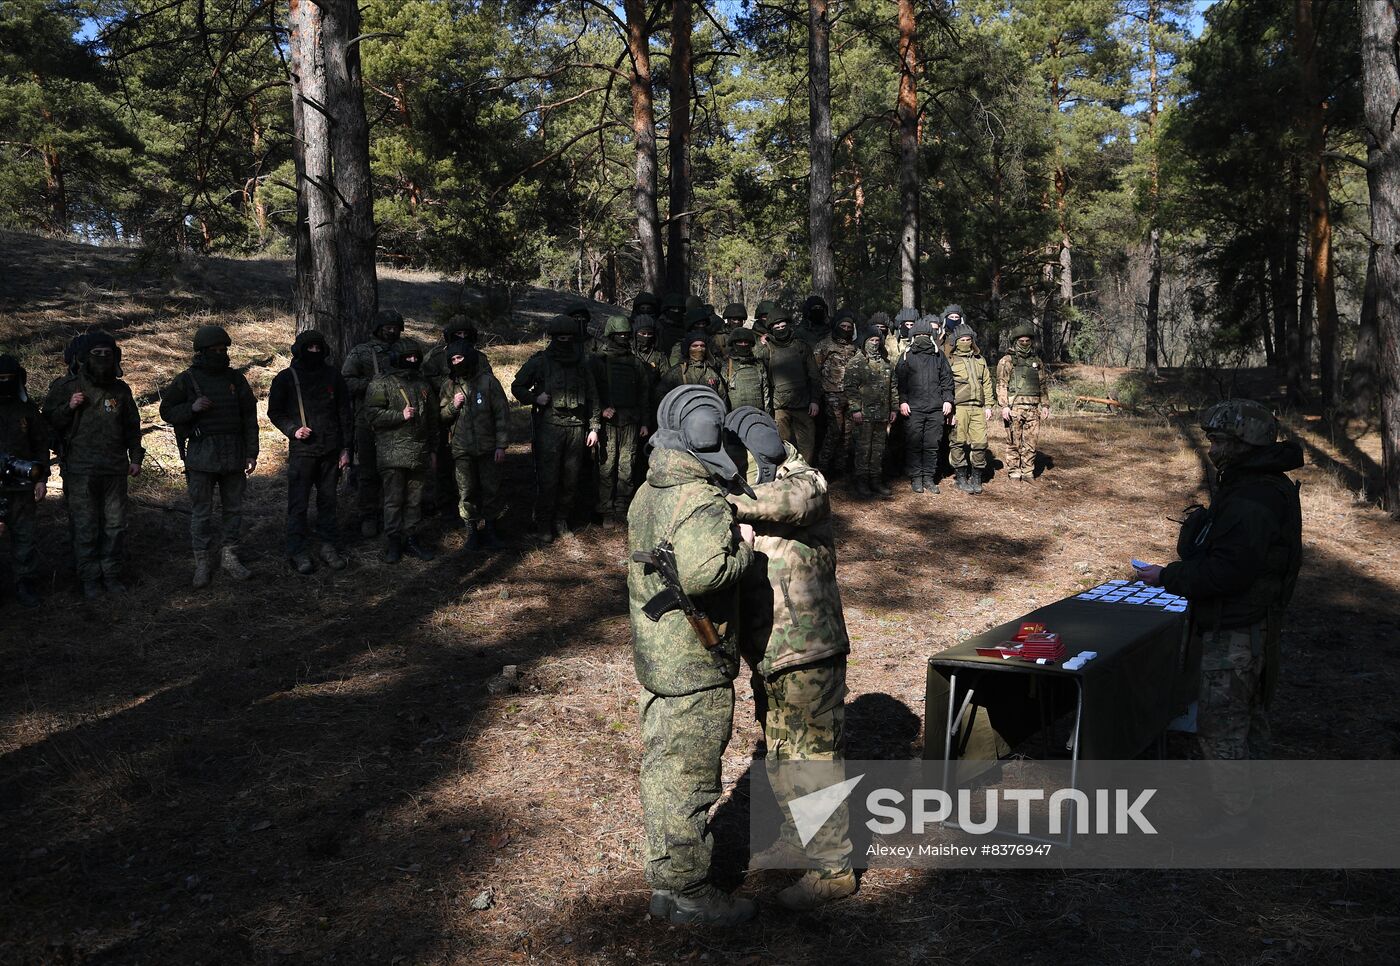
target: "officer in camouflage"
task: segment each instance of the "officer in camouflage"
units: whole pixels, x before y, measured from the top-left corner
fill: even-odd
[[[996,382],[997,400],[1007,432],[1007,467],[1009,479],[1031,482],[1035,472],[1038,435],[1041,421],[1049,417],[1049,397],[1046,370],[1033,345],[1036,328],[1032,323],[1022,323],[1011,330],[1012,350],[998,362]]]
[[[757,333],[752,329],[740,326],[729,334],[728,353],[721,369],[728,392],[728,402],[736,409],[742,406],[752,406],[772,415],[772,390],[766,363],[756,355]]]
[[[536,473],[536,525],[552,540],[571,533],[568,517],[573,508],[585,452],[598,444],[601,415],[597,386],[578,340],[576,321],[568,315],[556,316],[546,328],[551,341],[546,349],[531,356],[518,371],[510,390],[519,402],[533,408],[533,451]]]
[[[477,328],[464,312],[456,312],[442,324],[443,340],[428,350],[422,363],[421,372],[433,385],[437,391],[441,390],[450,370],[448,346],[461,340],[474,347],[478,338]],[[449,426],[445,419],[439,423],[439,436],[435,448],[436,463],[431,498],[424,497],[425,514],[441,513],[451,518],[458,513],[458,503],[454,473],[455,463],[448,440]]]
[[[606,321],[601,351],[591,358],[594,380],[599,392],[602,425],[600,439],[602,451],[599,469],[598,508],[605,528],[612,528],[619,517],[624,518],[635,488],[634,475],[640,444],[649,435],[655,395],[654,374],[650,366],[633,353],[631,324],[624,316],[616,315]]]
[[[898,413],[899,397],[893,368],[885,357],[883,335],[876,326],[870,326],[862,335],[861,351],[846,370],[845,385],[851,423],[854,428],[853,449],[854,453],[855,491],[860,498],[875,495],[886,497],[892,495],[882,478],[884,454],[889,433]]]
[[[762,336],[768,332],[768,323],[771,315],[778,310],[777,304],[771,300],[762,300],[757,304],[754,314],[752,328]]]
[[[649,915],[676,923],[735,925],[752,918],[757,909],[751,900],[728,896],[709,881],[713,841],[707,813],[722,791],[722,757],[731,735],[734,706],[733,680],[738,672],[738,594],[741,575],[753,563],[752,528],[738,526],[725,496],[738,472],[723,445],[724,402],[706,386],[681,386],[668,393],[659,405],[648,473],[628,512],[628,551],[652,553],[665,541],[673,546],[682,591],[711,619],[720,641],[708,650],[682,611],[672,608],[653,621],[644,610],[666,586],[651,566],[630,559],[627,580],[635,668],[641,686],[640,711],[643,746],[639,785],[647,840],[645,874],[652,891]]]
[[[38,405],[30,399],[26,389],[27,373],[13,355],[0,355],[0,455],[36,463],[40,476],[0,489],[0,499],[8,503],[7,515],[0,517],[0,527],[10,538],[16,599],[25,607],[38,607],[40,603],[36,581],[38,568],[36,504],[45,498],[49,473],[49,427],[42,416]]]
[[[392,310],[380,310],[375,316],[371,339],[352,347],[342,366],[342,373],[353,398],[355,413],[354,462],[358,510],[361,522],[361,536],[368,538],[378,533],[382,512],[380,480],[375,449],[375,432],[365,419],[364,399],[367,388],[374,378],[389,371],[389,355],[392,347],[401,336],[404,323],[402,315]]]
[[[651,368],[653,385],[659,387],[663,382],[663,377],[669,372],[669,363],[665,354],[659,348],[656,343],[658,328],[655,319],[648,315],[637,315],[632,322],[632,327],[635,356]]]
[[[744,328],[747,320],[747,309],[743,304],[731,303],[725,306],[722,318],[723,322],[722,328],[712,337],[711,344],[717,359],[722,361],[728,358],[728,341],[738,329]]]
[[[1150,565],[1136,572],[1139,580],[1185,598],[1191,603],[1192,653],[1199,655],[1201,675],[1196,739],[1203,759],[1212,760],[1269,759],[1268,708],[1281,668],[1280,631],[1302,561],[1302,524],[1298,485],[1285,474],[1303,466],[1303,449],[1297,440],[1278,441],[1278,421],[1267,407],[1248,399],[1231,399],[1208,408],[1200,420],[1210,443],[1209,457],[1219,476],[1209,509],[1198,507],[1187,516],[1178,539],[1178,561],[1165,567]],[[1244,829],[1254,793],[1240,775],[1221,772],[1214,777],[1221,820],[1211,833],[1224,836]]]
[[[849,458],[852,426],[849,421],[846,382],[847,369],[859,354],[861,348],[857,345],[855,315],[848,308],[837,311],[830,334],[819,342],[814,352],[814,358],[820,371],[827,421],[818,462],[819,467],[832,480],[845,470]]]
[[[243,374],[230,367],[228,351],[232,340],[222,327],[211,325],[198,328],[193,339],[194,360],[161,395],[160,416],[174,427],[184,461],[191,508],[191,537],[195,563],[193,587],[205,587],[212,581],[212,512],[215,487],[219,490],[222,509],[222,544],[220,562],[223,569],[232,578],[245,581],[252,575],[238,557],[246,480],[255,470],[259,453],[256,400]]]
[[[995,398],[990,370],[977,345],[975,331],[966,322],[961,322],[947,334],[952,346],[949,358],[955,385],[955,410],[950,439],[949,459],[955,475],[957,488],[965,493],[980,494],[983,489],[983,475],[987,465],[988,422],[991,418],[991,404]]]
[[[423,561],[431,561],[435,555],[420,543],[416,533],[421,520],[423,495],[436,459],[434,450],[439,433],[439,388],[421,374],[422,346],[414,339],[405,336],[391,346],[388,371],[372,379],[365,393],[365,419],[375,434],[375,450],[383,500],[383,522],[386,563],[398,563],[405,551]]]
[[[752,669],[757,716],[764,730],[769,774],[781,805],[843,780],[846,656],[850,649],[836,576],[836,557],[827,482],[820,472],[805,463],[792,445],[781,440],[772,417],[748,407],[729,414],[725,428],[742,447],[740,454],[752,495],[730,494],[738,520],[754,528],[754,562],[741,579],[740,653]],[[815,865],[795,884],[779,893],[779,901],[788,908],[806,910],[855,892],[846,806],[842,803],[802,852],[791,825],[786,822],[777,844],[754,859],[754,867]],[[782,762],[830,762],[830,769],[805,766],[800,776]]]
[[[791,315],[783,309],[775,309],[769,319],[767,340],[760,355],[768,367],[773,399],[774,417],[785,440],[794,443],[805,460],[815,460],[816,418],[820,410],[821,376],[808,344],[793,335]]]
[[[464,339],[448,345],[448,372],[441,382],[438,400],[441,420],[447,425],[453,472],[459,499],[458,513],[468,532],[467,551],[499,546],[495,527],[506,509],[500,490],[500,471],[509,442],[509,403],[484,354]]]

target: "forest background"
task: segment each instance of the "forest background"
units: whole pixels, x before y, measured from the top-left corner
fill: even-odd
[[[1393,207],[1371,203],[1378,185],[1395,179],[1394,125],[1367,124],[1398,101],[1392,0],[921,0],[468,2],[460,0],[221,0],[8,0],[0,14],[0,226],[140,244],[151,260],[220,253],[296,256],[298,325],[326,328],[342,349],[363,337],[378,303],[377,263],[450,272],[505,313],[518,286],[535,283],[626,306],[639,290],[693,292],[714,305],[773,298],[795,306],[811,291],[859,313],[961,302],[993,351],[1013,324],[1034,320],[1051,359],[1146,368],[1276,366],[1294,405],[1381,425],[1388,506],[1400,507],[1400,345]]]

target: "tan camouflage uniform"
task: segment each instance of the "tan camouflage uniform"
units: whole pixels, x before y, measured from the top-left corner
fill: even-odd
[[[1006,467],[1009,479],[1029,478],[1034,474],[1039,430],[1042,417],[1042,408],[1049,400],[1046,371],[1043,362],[1032,350],[1025,352],[1015,348],[998,362],[996,381],[996,394],[999,407],[1011,410],[1011,418],[1006,421],[1007,439]]]
[[[740,651],[752,669],[757,718],[764,728],[770,777],[783,803],[837,781],[844,750],[844,712],[846,656],[850,649],[836,577],[836,561],[827,480],[801,458],[793,444],[785,443],[787,457],[772,482],[754,487],[755,498],[731,494],[739,522],[750,523],[755,528],[754,563],[742,580]],[[840,873],[850,869],[851,847],[847,834],[847,813],[844,803],[804,850],[825,872]],[[801,780],[789,770],[772,767],[786,760],[833,762],[832,771],[803,770]]]
[[[837,339],[834,332],[819,343],[814,354],[820,372],[825,401],[827,422],[818,462],[825,473],[834,475],[844,471],[849,458],[853,425],[849,418],[849,404],[846,380],[848,368],[861,355],[854,331],[849,342]]]

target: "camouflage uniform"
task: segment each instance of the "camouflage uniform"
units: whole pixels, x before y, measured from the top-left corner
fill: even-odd
[[[756,339],[752,330],[746,329],[741,333],[734,333],[728,345],[729,352],[721,370],[728,393],[728,401],[732,410],[745,406],[752,406],[772,415],[772,390],[768,370],[764,361],[755,354]]]
[[[342,366],[342,373],[353,398],[355,414],[354,447],[355,478],[358,508],[363,534],[372,535],[377,528],[382,512],[381,492],[375,445],[376,434],[365,417],[364,402],[366,390],[373,379],[389,371],[389,355],[402,330],[402,318],[398,313],[386,310],[378,313],[374,337],[350,349]]]
[[[954,346],[948,358],[955,382],[955,410],[950,442],[950,463],[959,480],[959,487],[967,492],[981,492],[981,476],[987,465],[988,436],[986,410],[995,398],[989,366],[976,347],[974,331],[964,324],[949,335]],[[974,340],[969,348],[958,344],[965,336]]]
[[[144,459],[139,411],[129,386],[118,377],[119,371],[104,375],[94,371],[87,357],[78,360],[74,371],[55,380],[48,389],[43,412],[50,426],[59,456],[78,578],[88,588],[101,579],[119,581],[127,526],[129,468]],[[87,399],[77,411],[69,408],[70,397],[80,391]]]
[[[614,410],[611,417],[601,416],[598,512],[604,515],[605,523],[609,523],[612,515],[625,514],[635,489],[634,475],[644,431],[649,432],[654,410],[653,404],[655,391],[653,369],[633,353],[631,342],[631,327],[626,317],[614,316],[605,325],[602,351],[592,357],[591,363],[601,411]]]
[[[1199,654],[1202,681],[1197,720],[1197,741],[1201,756],[1209,761],[1269,757],[1267,708],[1281,667],[1280,631],[1302,559],[1301,514],[1297,485],[1284,474],[1303,465],[1303,450],[1297,441],[1276,442],[1277,422],[1267,409],[1249,400],[1229,400],[1205,411],[1201,423],[1212,437],[1211,457],[1220,467],[1218,485],[1210,507],[1189,515],[1178,538],[1178,561],[1162,569],[1159,582],[1170,592],[1186,597],[1191,605],[1193,652]],[[1240,775],[1219,773],[1215,783],[1221,806],[1235,816],[1249,809],[1254,794]],[[1234,454],[1217,458],[1217,449],[1233,441]]]
[[[505,506],[500,490],[500,466],[495,460],[495,453],[509,446],[509,405],[504,389],[493,373],[486,356],[463,340],[452,344],[447,373],[440,381],[439,405],[441,421],[446,425],[456,486],[459,497],[458,514],[475,535],[478,524],[494,523],[504,514]],[[450,356],[462,354],[467,361],[455,373],[450,364]],[[464,397],[459,408],[456,399],[459,393]]]
[[[646,879],[653,889],[694,895],[708,890],[713,839],[708,827],[708,812],[721,793],[722,756],[731,734],[734,701],[732,682],[738,671],[737,632],[739,578],[753,561],[753,550],[737,538],[733,512],[707,466],[691,453],[669,448],[654,449],[645,483],[640,487],[628,513],[630,551],[651,551],[668,538],[675,550],[681,586],[713,621],[721,639],[714,651],[705,649],[683,613],[672,610],[653,623],[642,609],[664,587],[660,578],[641,563],[629,562],[627,580],[635,668],[642,689],[639,703],[643,742],[640,783],[647,838]]]
[[[450,364],[448,346],[461,340],[474,347],[478,337],[476,327],[465,315],[458,313],[442,324],[443,341],[428,350],[421,364],[421,373],[433,386],[435,391],[441,391],[449,374]],[[450,427],[444,418],[439,425],[439,434],[435,445],[436,463],[431,498],[424,501],[429,513],[437,512],[449,515],[458,511],[458,492],[455,478],[456,464],[449,442]],[[481,357],[489,370],[489,362]]]
[[[729,351],[728,344],[730,336],[739,329],[744,328],[747,317],[747,311],[744,305],[736,303],[732,303],[726,306],[722,318],[722,325],[712,339],[711,343],[713,351],[717,360],[721,361],[727,360]]]
[[[856,339],[854,319],[850,312],[839,312],[832,333],[818,343],[813,356],[820,372],[825,401],[826,424],[818,463],[823,471],[832,477],[844,471],[849,458],[853,425],[849,420],[846,379],[848,367],[862,354]]]
[[[718,364],[711,355],[705,333],[698,331],[692,331],[678,344],[677,349],[686,351],[686,355],[675,360],[665,380],[667,390],[680,385],[706,385],[713,389],[727,402],[727,388]],[[707,344],[703,359],[695,360],[690,358],[688,352],[690,345],[703,341]]]
[[[574,337],[574,322],[569,316],[560,316],[550,324],[549,332],[554,339],[546,350],[534,354],[521,367],[512,383],[511,393],[523,404],[533,408],[533,451],[536,473],[536,525],[542,528],[552,525],[556,535],[567,532],[567,519],[573,507],[586,448],[586,434],[600,430],[601,416],[598,393],[592,371],[583,357],[581,347],[570,341],[561,341],[560,336],[570,339]],[[550,400],[543,406],[537,405],[537,398],[546,393]]]
[[[415,339],[404,338],[395,343],[390,352],[390,369],[372,380],[366,390],[364,400],[365,421],[375,434],[376,464],[383,496],[383,530],[391,545],[391,557],[397,540],[413,541],[421,519],[423,495],[429,476],[440,419],[439,394],[435,386],[418,371],[403,365],[404,358],[416,355],[421,361],[423,351]],[[405,419],[403,410],[411,405],[416,411],[413,419]]]
[[[806,461],[815,459],[815,418],[809,415],[809,406],[819,400],[821,392],[821,375],[808,344],[794,336],[790,327],[790,318],[782,311],[776,310],[769,322],[769,338],[759,354],[768,367],[773,399],[773,413],[783,439],[793,443]],[[784,320],[789,323],[789,330],[780,337],[771,330]]]
[[[685,296],[668,295],[662,300],[660,316],[656,319],[658,326],[656,347],[669,359],[672,350],[688,330],[686,319],[687,308]]]
[[[184,442],[183,456],[191,508],[191,543],[197,562],[213,548],[213,503],[215,487],[219,490],[222,516],[222,549],[225,568],[244,576],[235,556],[241,539],[242,510],[249,465],[255,464],[260,451],[256,400],[243,374],[229,367],[226,352],[221,356],[211,353],[220,343],[227,349],[230,337],[216,326],[205,326],[195,334],[195,362],[161,393],[160,415]],[[214,405],[198,413],[192,406],[202,396]]]
[[[49,476],[50,432],[37,404],[29,398],[25,388],[26,372],[12,355],[0,357],[0,424],[0,454],[36,463],[39,475],[34,479],[0,490],[0,498],[8,502],[8,514],[0,519],[9,538],[17,596],[27,606],[37,606],[39,602],[35,594],[34,579],[38,573],[37,518],[34,484],[41,482],[46,484]]]
[[[998,405],[1004,410],[1010,409],[1010,419],[1006,421],[1008,447],[1006,462],[1009,479],[1032,479],[1035,470],[1038,436],[1043,407],[1049,404],[1046,370],[1042,361],[1031,346],[1022,347],[1013,345],[1013,349],[999,361],[997,368],[996,387]],[[1027,324],[1014,328],[1010,334],[1012,339],[1033,338],[1035,327]]]
[[[769,771],[782,803],[843,779],[843,774],[804,772],[802,782],[792,770],[772,767],[787,760],[840,762],[843,756],[846,655],[850,649],[836,576],[836,560],[827,482],[820,472],[805,463],[790,442],[784,444],[786,457],[771,482],[753,485],[754,496],[730,495],[738,519],[755,527],[754,563],[741,580],[740,653],[752,669],[757,718],[764,729]],[[851,845],[847,836],[847,815],[844,803],[805,849],[823,872],[840,873],[850,869]],[[750,459],[750,482],[759,479]]]
[[[898,408],[899,399],[893,368],[884,356],[878,332],[873,327],[864,334],[861,351],[855,358],[846,372],[845,384],[850,413],[854,427],[854,467],[857,489],[868,488],[883,495],[888,493],[882,482],[883,459],[892,419]],[[859,424],[854,422],[855,416],[860,416]]]

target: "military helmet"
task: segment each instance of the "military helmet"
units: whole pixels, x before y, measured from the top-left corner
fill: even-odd
[[[703,328],[709,324],[710,318],[710,312],[706,310],[703,306],[692,306],[686,310],[684,318],[686,325],[692,328]]]
[[[890,316],[885,311],[876,311],[871,315],[867,321],[867,326],[883,326],[888,330],[891,323]]]
[[[445,340],[453,340],[455,333],[461,331],[466,332],[466,340],[472,343],[476,341],[478,334],[476,326],[472,320],[463,312],[456,312],[443,323],[441,328]]]
[[[1036,326],[1031,322],[1022,322],[1012,328],[1009,333],[1009,337],[1013,342],[1018,339],[1024,337],[1028,337],[1033,339],[1038,335]]]
[[[688,308],[686,297],[679,294],[674,293],[666,295],[662,300],[660,309],[664,312],[674,309],[679,309],[683,311]]]
[[[685,306],[687,310],[704,306],[703,300],[697,295],[692,295],[685,296]]]
[[[1245,399],[1228,399],[1205,410],[1201,415],[1200,424],[1207,433],[1219,433],[1253,446],[1266,446],[1276,442],[1279,428],[1277,419],[1269,409],[1256,401]]]
[[[198,328],[193,338],[193,347],[195,351],[200,351],[217,346],[231,347],[231,339],[225,329],[216,325],[206,325]]]
[[[393,343],[390,349],[390,366],[396,368],[400,367],[404,358],[410,355],[416,355],[421,362],[423,355],[422,345],[414,337],[403,337]]]
[[[396,326],[402,330],[404,323],[404,319],[401,313],[397,311],[389,309],[382,309],[376,312],[373,322],[372,331],[388,325]]]
[[[913,322],[919,320],[919,314],[916,308],[910,307],[902,307],[897,313],[894,320],[897,325],[901,325],[905,322]]]
[[[591,321],[591,306],[586,302],[580,300],[566,313],[576,319],[582,319],[586,321]]]
[[[780,322],[792,323],[792,312],[774,305],[767,319],[767,326],[770,328],[774,325]]]
[[[604,328],[604,336],[610,336],[616,334],[632,335],[632,324],[624,315],[612,315],[606,321]]]
[[[948,304],[944,309],[941,315],[942,325],[945,329],[951,324],[955,326],[961,322],[965,322],[966,318],[961,306],[957,304]]]
[[[650,331],[655,332],[657,328],[657,323],[655,318],[648,314],[639,314],[634,317],[632,324],[632,329],[634,333],[639,333],[643,331]]]
[[[965,337],[971,339],[975,345],[977,342],[977,335],[974,329],[967,322],[963,322],[956,325],[949,334],[949,338],[955,343]]]
[[[731,331],[727,337],[727,345],[743,344],[754,345],[757,343],[758,333],[753,329],[743,326],[739,326]]]
[[[746,306],[739,303],[731,303],[726,305],[723,311],[723,318],[727,320],[735,319],[746,320],[748,316]]]
[[[553,317],[545,326],[545,334],[551,337],[564,336],[577,336],[579,332],[578,320],[571,315],[561,314]]]
[[[777,304],[771,300],[761,300],[758,304],[755,310],[755,318],[763,317],[772,315],[777,309]]]

